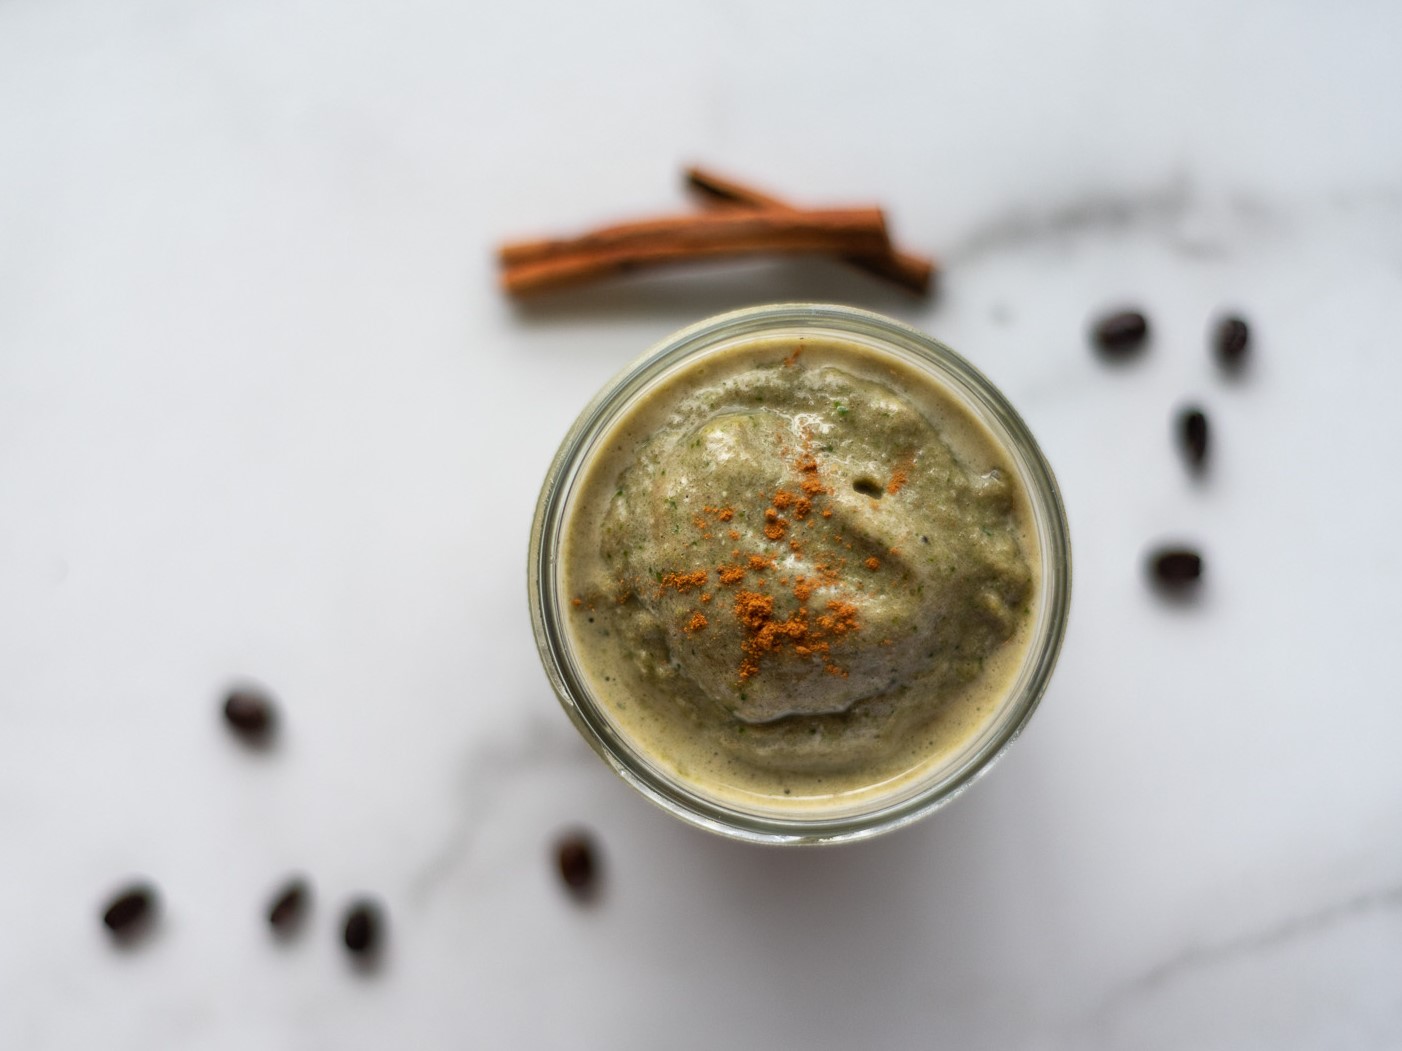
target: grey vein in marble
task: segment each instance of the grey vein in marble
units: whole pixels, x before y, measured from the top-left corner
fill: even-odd
[[[942,254],[948,264],[969,262],[1005,250],[1093,231],[1121,230],[1145,223],[1172,222],[1182,217],[1190,207],[1192,195],[1189,181],[1182,175],[1167,182],[1135,192],[1097,192],[1040,209],[1017,209],[985,222],[965,236],[959,244]]]
[[[465,756],[459,789],[461,802],[457,817],[441,845],[411,876],[408,885],[410,898],[420,903],[433,893],[469,853],[477,830],[503,795],[506,785],[513,779],[543,766],[587,762],[592,755],[564,720],[550,721],[538,718],[519,724],[517,735],[488,737],[474,743]]]
[[[1133,191],[1098,190],[1045,207],[1014,209],[976,226],[941,256],[947,265],[973,263],[988,256],[1033,245],[1063,242],[1083,234],[1120,232],[1144,228],[1159,230],[1174,250],[1190,258],[1222,257],[1229,251],[1220,219],[1228,216],[1232,227],[1262,229],[1278,226],[1283,217],[1277,209],[1249,192],[1235,191],[1212,196],[1204,194],[1187,174],[1180,173],[1165,181]]]
[[[1285,917],[1271,926],[1213,944],[1192,945],[1151,967],[1129,982],[1115,990],[1083,1020],[1083,1028],[1090,1028],[1136,1001],[1174,983],[1179,982],[1204,970],[1270,951],[1278,947],[1316,936],[1344,922],[1372,914],[1402,909],[1402,883],[1370,891],[1308,911]]]

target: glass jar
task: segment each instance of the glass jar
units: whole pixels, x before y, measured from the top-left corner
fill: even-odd
[[[546,673],[568,716],[596,752],[625,780],[653,802],[686,822],[736,839],[769,844],[830,843],[860,839],[908,824],[949,802],[990,767],[1025,726],[1048,685],[1067,624],[1072,564],[1067,521],[1054,475],[1028,429],[1000,392],[956,352],[910,327],[877,314],[836,305],[782,304],[745,309],[704,320],[671,336],[628,367],[596,396],[570,429],[547,474],[536,509],[529,546],[528,587],[535,638]],[[598,674],[589,672],[570,620],[578,600],[566,592],[562,553],[592,460],[617,443],[621,423],[656,389],[720,354],[773,339],[836,340],[863,353],[919,372],[982,424],[1023,484],[1036,552],[1029,639],[1020,664],[994,708],[955,751],[889,789],[834,795],[829,805],[811,798],[791,808],[771,800],[756,804],[709,781],[691,776],[629,729],[605,700]]]

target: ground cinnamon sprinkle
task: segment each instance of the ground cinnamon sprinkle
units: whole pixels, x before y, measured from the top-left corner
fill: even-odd
[[[745,569],[737,565],[727,565],[719,568],[718,577],[722,586],[730,586],[743,580],[745,573]]]
[[[736,618],[747,630],[758,631],[773,617],[774,597],[748,591],[743,591],[737,594],[733,607]]]
[[[664,588],[672,588],[680,592],[684,592],[704,586],[708,578],[708,573],[704,568],[685,573],[667,573],[663,575],[660,582]]]
[[[859,628],[857,619],[858,607],[850,602],[839,600],[828,601],[826,607],[831,615],[819,616],[818,623],[823,630],[835,635],[844,635]]]
[[[817,563],[803,574],[780,572],[779,558],[802,558],[805,545],[791,536],[782,555],[743,553],[742,529],[728,528],[725,533],[738,545],[729,552],[729,560],[715,566],[659,574],[660,594],[667,589],[683,594],[695,591],[697,604],[683,614],[681,631],[692,635],[709,627],[710,619],[699,607],[713,602],[714,592],[704,589],[714,571],[719,588],[736,588],[730,610],[741,632],[738,677],[742,683],[760,672],[763,661],[788,653],[802,660],[820,661],[826,673],[845,677],[847,671],[832,660],[833,642],[860,629],[859,606],[846,598],[864,590],[863,583],[845,576],[846,558]],[[821,482],[820,465],[809,436],[804,436],[802,452],[789,461],[799,476],[798,486],[778,487],[771,496],[762,491],[754,494],[763,509],[760,529],[764,538],[776,542],[784,540],[794,520],[805,520],[805,528],[812,529],[815,509],[824,518],[832,518],[832,508],[815,506],[816,500],[832,491]],[[735,507],[705,504],[704,515],[693,516],[693,522],[705,539],[713,539],[708,530],[712,521],[730,522],[737,516]],[[776,615],[776,591],[793,595],[793,612],[784,617]],[[820,612],[810,612],[809,605],[821,588],[834,594]],[[896,471],[887,487],[893,493],[906,481],[904,471]],[[852,547],[852,543],[840,534],[821,542]],[[863,563],[872,571],[880,568],[880,560],[872,556]],[[751,572],[755,575],[748,587],[741,586]],[[781,445],[781,454],[788,460],[792,453]]]
[[[888,481],[886,489],[887,493],[893,495],[901,491],[910,480],[910,473],[914,470],[916,454],[912,452],[904,457]]]
[[[827,658],[831,648],[830,638],[839,637],[859,629],[857,605],[836,599],[826,604],[827,613],[810,622],[807,606],[800,607],[797,613],[782,621],[774,619],[774,597],[743,590],[737,595],[733,612],[746,634],[741,646],[744,655],[739,670],[740,681],[748,680],[759,671],[762,657],[779,652],[789,645],[799,657],[824,656],[824,668],[828,673],[845,676],[847,672]],[[811,595],[811,588],[802,582],[795,585],[795,594]]]

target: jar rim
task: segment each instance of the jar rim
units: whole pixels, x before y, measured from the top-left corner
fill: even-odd
[[[1069,613],[1071,566],[1069,527],[1056,478],[1026,424],[994,384],[957,352],[911,326],[876,313],[834,304],[784,303],[745,308],[706,318],[660,341],[614,376],[581,412],[558,449],[542,486],[532,525],[528,559],[529,604],[536,643],[545,670],[558,699],[580,733],[613,770],[654,803],[688,823],[731,838],[771,844],[830,843],[860,840],[908,824],[949,803],[992,766],[1026,725],[1045,692],[1063,640]],[[1037,623],[1015,684],[977,738],[977,744],[903,798],[836,815],[757,813],[706,795],[642,756],[611,721],[575,660],[559,587],[560,555],[569,498],[600,439],[662,377],[737,339],[787,334],[793,330],[873,341],[965,399],[1016,463],[1027,495],[1041,552]]]

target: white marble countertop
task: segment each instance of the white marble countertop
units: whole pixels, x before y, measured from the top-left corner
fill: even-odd
[[[1386,654],[1399,625],[1402,275],[1402,10],[1393,5],[914,3],[519,4],[9,0],[0,6],[0,1046],[7,1048],[1397,1048],[1402,1042],[1402,694]],[[748,848],[684,827],[630,792],[582,744],[552,697],[534,652],[523,584],[528,525],[541,476],[569,420],[613,371],[674,328],[736,305],[798,298],[850,302],[906,319],[960,349],[1000,384],[1037,433],[1065,488],[1077,560],[1072,622],[1055,682],[1027,732],[988,779],[931,820],[874,842],[829,851]],[[695,159],[813,202],[882,201],[903,238],[946,261],[943,295],[927,305],[828,263],[754,264],[636,279],[516,310],[495,291],[491,246],[504,237],[684,207],[678,169]],[[276,693],[286,731],[267,755],[237,747],[217,718],[224,690],[247,678]],[[1140,560],[1156,540],[1200,543],[1209,571],[1199,603],[1171,607],[1145,587]],[[574,824],[595,830],[607,863],[603,898],[584,909],[560,892],[549,844]],[[1156,335],[1142,360],[1112,370],[1087,350],[1087,319],[1120,302],[1143,305]],[[97,922],[103,899],[134,875],[155,881],[163,906],[152,937],[123,952]],[[374,894],[389,912],[388,952],[374,974],[351,969],[336,934],[346,900]],[[268,894],[292,870],[310,876],[316,906],[302,937],[277,945],[260,917]],[[1229,307],[1253,323],[1255,361],[1234,384],[1211,367],[1204,332]],[[1194,483],[1169,442],[1174,409],[1201,402],[1214,426],[1210,476]]]

